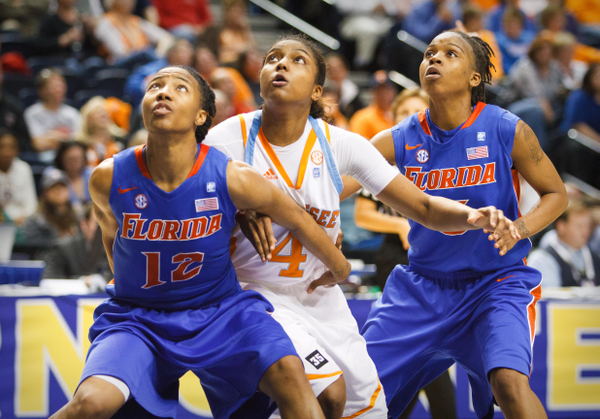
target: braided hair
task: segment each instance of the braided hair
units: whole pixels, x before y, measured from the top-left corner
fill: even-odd
[[[491,62],[491,57],[495,55],[489,44],[477,36],[473,36],[457,30],[453,30],[452,32],[458,35],[466,41],[471,46],[474,56],[473,69],[481,75],[481,80],[478,86],[471,89],[471,105],[474,106],[479,102],[485,102],[485,84],[491,84],[492,76],[491,69],[496,67]]]
[[[190,67],[182,65],[174,65],[168,67],[180,68],[185,70],[195,79],[198,84],[200,92],[202,109],[207,112],[206,120],[203,125],[197,126],[195,132],[196,142],[201,144],[212,124],[212,120],[216,114],[215,95],[208,83],[197,71]]]
[[[287,34],[278,39],[275,44],[284,41],[295,41],[302,44],[308,48],[317,65],[317,73],[315,77],[315,84],[323,87],[325,83],[327,68],[325,57],[319,47],[307,36],[303,34]],[[325,98],[322,97],[312,102],[309,115],[316,119],[320,118],[328,122],[332,119],[329,114],[329,110],[331,107],[331,103]],[[266,62],[266,56],[263,62],[263,67]]]

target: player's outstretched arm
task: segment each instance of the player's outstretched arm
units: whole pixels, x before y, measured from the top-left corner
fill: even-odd
[[[566,208],[568,204],[567,192],[561,179],[552,163],[541,148],[537,138],[529,126],[519,119],[516,128],[513,149],[511,155],[515,168],[539,195],[540,199],[529,212],[515,221],[517,227],[522,238],[530,237],[543,229],[555,220]]]
[[[89,184],[89,190],[93,203],[93,210],[102,232],[102,239],[111,268],[114,273],[112,251],[114,242],[118,228],[118,224],[110,207],[109,201],[114,169],[113,159],[107,159],[94,169],[90,177]]]
[[[227,180],[229,193],[234,204],[239,210],[252,210],[269,216],[276,223],[290,231],[307,249],[324,263],[333,276],[333,282],[338,282],[345,279],[350,273],[350,264],[336,247],[328,236],[309,214],[292,199],[265,179],[252,167],[240,161],[232,161],[228,164],[227,173]]]

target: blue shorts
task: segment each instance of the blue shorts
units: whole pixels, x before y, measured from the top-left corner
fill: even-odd
[[[489,372],[496,368],[509,368],[529,376],[531,370],[535,317],[535,304],[541,295],[541,275],[537,270],[521,265],[499,270],[476,279],[462,280],[432,279],[419,274],[399,264],[389,276],[382,297],[376,302],[362,331],[367,343],[368,352],[375,363],[386,395],[390,416],[395,418],[401,414],[418,391],[445,371],[456,362],[468,373],[472,390],[474,409],[479,418],[493,418],[493,396],[488,377]]]
[[[271,304],[259,294],[253,291],[243,291],[212,306],[199,309],[169,312],[129,306],[114,299],[105,300],[96,310],[94,323],[90,330],[91,344],[80,383],[92,375],[109,375],[120,379],[128,385],[132,396],[147,411],[159,417],[175,417],[178,403],[178,379],[189,370],[198,376],[204,389],[214,418],[227,418],[257,391],[258,383],[267,369],[284,356],[297,354],[292,343],[278,322],[271,318],[268,312],[273,310]]]

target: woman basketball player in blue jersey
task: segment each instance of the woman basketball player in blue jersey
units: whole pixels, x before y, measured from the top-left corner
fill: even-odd
[[[473,404],[478,418],[493,418],[493,400],[499,405],[506,418],[546,418],[543,406],[529,387],[535,320],[535,304],[541,294],[541,273],[527,266],[524,260],[531,246],[528,237],[540,231],[560,215],[568,205],[565,188],[553,165],[541,149],[531,129],[515,116],[500,108],[485,104],[485,84],[491,81],[490,46],[477,37],[453,31],[438,35],[427,48],[420,69],[421,86],[430,97],[429,109],[406,119],[396,126],[377,135],[372,141],[388,161],[396,164],[402,173],[428,194],[445,197],[474,206],[494,205],[518,226],[521,241],[493,233],[498,244],[512,250],[499,252],[480,232],[461,231],[435,232],[411,220],[409,267],[398,266],[391,272],[382,296],[375,305],[363,330],[370,354],[377,366],[385,390],[391,417],[397,418],[419,390],[456,362],[468,372],[473,394]],[[518,173],[540,194],[540,200],[530,212],[521,216],[518,209]]]
[[[339,204],[342,188],[341,175],[353,176],[390,206],[438,230],[493,228],[496,208],[476,210],[446,199],[433,198],[422,192],[403,176],[399,175],[364,138],[326,123],[324,106],[320,98],[326,70],[324,59],[315,45],[304,37],[290,36],[274,44],[266,55],[261,74],[261,92],[264,102],[263,110],[233,117],[213,128],[207,136],[205,143],[220,149],[235,160],[244,160],[260,171],[269,180],[295,199],[302,208],[306,208],[327,233],[331,242],[335,242],[339,228]],[[280,226],[273,225],[274,235],[278,242],[277,248],[268,243],[261,247],[264,255],[273,251],[265,264],[239,232],[232,258],[239,280],[244,283],[244,288],[258,291],[274,305],[273,317],[280,322],[292,340],[305,366],[306,372],[327,418],[334,419],[344,417],[386,419],[387,409],[375,367],[369,358],[364,340],[360,335],[343,293],[338,286],[320,287],[334,282],[320,277],[323,267],[311,254],[296,243],[290,233]],[[499,228],[508,230],[513,223],[500,217]]]
[[[215,114],[214,95],[205,81],[192,69],[180,65],[160,70],[150,82],[143,100],[143,119],[149,134],[147,146],[127,150],[104,162],[95,169],[90,180],[90,190],[109,260],[114,271],[114,284],[106,286],[110,297],[97,308],[90,332],[91,345],[80,384],[72,400],[52,418],[110,418],[131,398],[156,417],[175,417],[178,403],[178,379],[190,369],[200,378],[214,417],[225,419],[259,389],[278,401],[283,416],[289,418],[324,418],[292,344],[280,325],[268,315],[273,307],[257,292],[242,292],[229,256],[230,240],[238,208],[265,212],[287,228],[331,269],[328,277],[343,279],[350,273],[349,264],[327,236],[305,211],[246,164],[232,161],[216,149],[196,144],[204,138]]]

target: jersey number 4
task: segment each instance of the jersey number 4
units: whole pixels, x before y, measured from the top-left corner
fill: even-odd
[[[178,266],[171,271],[171,282],[175,282],[188,280],[198,275],[202,267],[204,254],[200,252],[194,252],[190,253],[180,253],[172,257],[171,263]],[[141,288],[146,289],[167,283],[165,281],[160,280],[160,252],[142,252],[146,257],[146,284]],[[189,266],[195,263],[199,264],[193,267]]]
[[[289,264],[288,268],[280,271],[279,276],[299,278],[303,276],[303,270],[299,269],[300,263],[306,262],[307,258],[307,255],[302,253],[303,247],[301,243],[289,233],[288,234],[281,243],[279,243],[273,251],[273,255],[270,262],[285,263]],[[281,253],[286,246],[291,241],[291,250],[289,255],[282,255]]]

